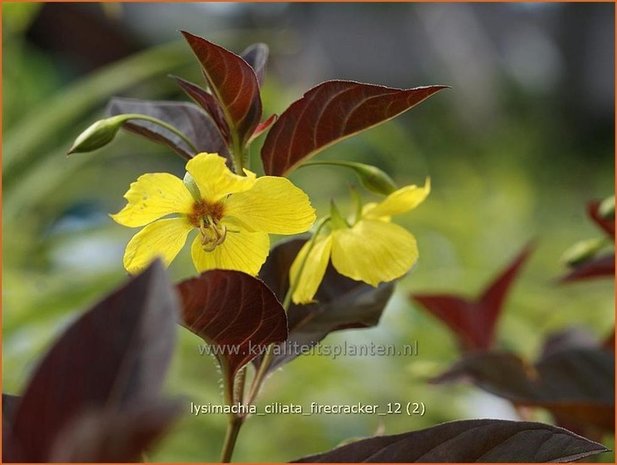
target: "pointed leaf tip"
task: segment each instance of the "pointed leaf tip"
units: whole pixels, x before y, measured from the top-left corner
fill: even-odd
[[[389,120],[410,109],[435,93],[447,87],[440,85],[403,89],[360,83],[352,81],[335,80],[321,83],[304,94],[302,98],[293,103],[284,111],[268,133],[261,154],[265,172],[269,175],[282,176],[287,174],[302,162],[334,143]]]
[[[534,249],[533,241],[526,245],[522,250],[487,286],[477,298],[473,299],[451,294],[432,294],[412,293],[409,298],[421,305],[432,314],[448,326],[457,337],[462,350],[486,350],[491,348],[494,342],[496,327],[508,293],[522,267]]]
[[[185,31],[181,31],[196,56],[200,62],[210,89],[213,95],[222,109],[231,132],[236,134],[240,145],[244,145],[253,133],[261,118],[262,108],[258,79],[252,67],[241,57],[230,51],[203,38]]]

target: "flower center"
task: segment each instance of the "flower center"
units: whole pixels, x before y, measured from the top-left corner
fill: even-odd
[[[188,217],[190,223],[200,230],[202,247],[206,252],[211,252],[219,245],[223,243],[226,237],[227,230],[226,226],[220,223],[224,212],[224,205],[221,203],[211,203],[203,200],[194,203],[192,212]]]

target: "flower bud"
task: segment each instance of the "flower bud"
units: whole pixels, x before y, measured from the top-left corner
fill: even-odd
[[[124,122],[131,118],[126,115],[118,115],[97,121],[90,126],[78,136],[67,154],[89,152],[100,148],[106,145],[113,140]]]
[[[594,239],[583,240],[576,243],[564,252],[561,259],[565,264],[571,267],[577,266],[595,257],[595,256],[605,244],[604,238],[596,238]]]
[[[352,162],[348,166],[354,170],[359,178],[363,186],[368,190],[374,193],[385,195],[389,195],[397,189],[396,185],[389,175],[380,169],[372,165]]]
[[[371,192],[384,195],[388,195],[395,191],[397,187],[393,180],[383,171],[375,166],[356,162],[332,160],[320,161],[306,162],[301,166],[325,165],[338,166],[351,169],[355,172],[363,186]]]

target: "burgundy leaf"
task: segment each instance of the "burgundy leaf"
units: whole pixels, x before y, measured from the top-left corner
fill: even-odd
[[[203,109],[208,113],[215,123],[226,142],[229,143],[229,130],[223,111],[213,96],[204,89],[197,85],[181,78],[173,76],[178,84],[185,92],[192,99]]]
[[[263,282],[247,274],[236,271],[215,270],[205,272],[201,276],[184,281],[177,285],[182,301],[184,326],[202,338],[217,349],[215,353],[227,376],[232,380],[239,369],[254,358],[270,344],[284,341],[287,337],[287,321],[284,309],[274,295]]]
[[[219,153],[224,156],[228,156],[228,150],[221,134],[211,117],[195,105],[184,102],[162,101],[149,101],[115,97],[108,103],[107,114],[111,116],[132,113],[143,114],[157,118],[175,127],[187,136],[193,143],[199,152]],[[186,159],[192,158],[196,153],[179,137],[161,126],[142,120],[131,120],[123,125],[125,129],[167,146]]]
[[[8,394],[2,393],[2,415],[3,429],[8,425],[12,425],[14,415],[19,402],[22,398],[19,396]]]
[[[432,381],[436,383],[451,382],[463,379],[471,381],[482,389],[507,399],[518,405],[544,407],[564,421],[582,425],[590,425],[610,431],[614,430],[614,355],[609,351],[598,348],[571,348],[550,353],[542,358],[535,365],[530,365],[516,355],[508,352],[493,352],[469,354],[456,363],[446,372]]]
[[[167,278],[164,267],[158,261],[141,274],[97,304],[71,325],[47,353],[30,380],[15,413],[13,425],[13,445],[17,451],[18,461],[47,462],[59,433],[88,411],[99,411],[112,416],[129,411],[137,404],[147,405],[157,400],[174,345],[178,304],[176,295]],[[98,457],[88,457],[87,461],[97,461]],[[122,462],[130,458],[123,457]]]
[[[583,328],[577,327],[571,327],[548,335],[545,340],[542,347],[541,356],[543,358],[561,351],[579,348],[594,349],[602,346],[595,335]]]
[[[92,462],[94,457],[99,462],[107,463],[128,462],[142,462],[144,452],[148,452],[151,445],[158,441],[182,411],[182,406],[180,402],[161,401],[153,404],[134,406],[123,412],[111,412],[103,410],[95,410],[87,412],[77,418],[66,427],[58,436],[51,455],[51,462]]]
[[[604,230],[609,237],[614,240],[615,238],[615,221],[614,217],[610,218],[605,218],[600,214],[599,210],[601,203],[600,201],[592,201],[587,204],[587,211],[588,215],[600,228]]]
[[[253,132],[260,120],[262,109],[258,81],[255,72],[247,62],[239,56],[198,36],[182,31],[185,38],[202,65],[210,89],[222,108],[231,131],[236,133],[240,144],[244,145]]]
[[[527,245],[519,254],[481,294],[477,299],[470,300],[458,296],[446,294],[423,294],[415,293],[411,295],[412,299],[420,304],[449,327],[457,337],[462,350],[486,350],[492,347],[495,337],[496,326],[509,290],[521,268],[529,256],[532,250],[532,245]]]
[[[265,71],[265,66],[267,62],[269,54],[269,49],[267,45],[263,43],[255,43],[248,47],[242,52],[241,56],[254,70],[260,87],[263,83]]]
[[[394,283],[383,283],[376,288],[340,275],[330,264],[315,297],[316,302],[309,305],[291,305],[288,312],[289,336],[275,355],[269,371],[271,371],[298,356],[300,348],[314,346],[332,332],[346,329],[371,327],[376,326],[394,290]],[[305,241],[304,239],[294,239],[280,243],[272,249],[268,258],[259,275],[281,301],[289,288],[289,268]]]
[[[561,462],[574,461],[596,454],[607,451],[605,447],[562,428],[540,423],[482,419],[448,422],[427,429],[388,436],[378,436],[345,445],[324,453],[302,458],[294,462],[363,463],[368,462],[407,463],[413,462],[426,463],[434,462],[449,463],[526,462]]]
[[[18,460],[19,456],[18,452],[15,448],[15,442],[12,436],[13,423],[16,410],[21,399],[21,397],[3,393],[2,396],[2,439],[3,461],[5,462]]]
[[[592,259],[574,267],[566,274],[558,280],[562,283],[567,283],[592,279],[608,277],[614,278],[615,272],[615,257],[613,253]]]
[[[269,175],[282,176],[288,173],[303,161],[336,142],[384,122],[408,110],[446,86],[431,86],[408,89],[399,89],[348,81],[335,80],[322,83],[310,90],[283,112],[268,134],[261,152],[265,172]]]
[[[615,349],[615,331],[613,328],[613,330],[607,338],[603,341],[602,346],[608,350],[614,351]]]

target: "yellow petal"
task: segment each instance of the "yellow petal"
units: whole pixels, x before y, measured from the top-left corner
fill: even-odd
[[[176,213],[188,214],[191,210],[194,200],[182,181],[174,175],[167,173],[149,173],[141,176],[131,185],[124,197],[129,203],[119,212],[111,217],[119,224],[130,227],[137,227],[142,226],[169,214]]]
[[[228,231],[224,242],[218,246],[211,252],[207,252],[202,249],[201,238],[199,234],[193,242],[191,251],[194,264],[198,272],[202,272],[211,269],[220,269],[241,271],[253,275],[257,275],[261,267],[265,261],[269,253],[269,238],[267,234],[259,232],[245,232],[247,231],[234,232]]]
[[[386,197],[382,202],[378,203],[367,204],[363,210],[363,217],[372,219],[383,218],[387,220],[390,216],[406,212],[415,208],[426,199],[430,192],[430,178],[427,178],[423,187],[419,187],[415,185],[406,186],[394,192]]]
[[[200,153],[191,159],[186,165],[186,169],[193,178],[199,189],[202,198],[210,202],[216,202],[232,193],[242,192],[252,188],[255,183],[255,174],[245,169],[246,176],[235,175],[227,166],[225,158],[213,153]]]
[[[315,211],[311,205],[308,196],[300,189],[291,183],[288,179],[282,177],[264,176],[257,179],[253,188],[248,191],[231,195],[225,203],[225,217],[231,217],[231,221],[249,230],[266,232],[276,234],[295,234],[307,231],[315,221]]]
[[[347,229],[338,229],[333,231],[332,248],[332,263],[338,272],[355,280],[363,281],[371,285],[375,286],[382,282],[390,281],[403,275],[411,268],[418,258],[418,251],[414,236],[401,226],[377,220],[362,220],[351,228]]]
[[[124,265],[127,271],[132,274],[139,272],[148,266],[155,258],[160,257],[167,267],[182,248],[186,241],[187,235],[191,231],[192,227],[185,218],[170,218],[156,221],[146,226],[131,239],[126,248],[124,258]]]
[[[292,297],[293,302],[297,304],[306,304],[312,302],[315,295],[320,285],[327,268],[329,262],[332,242],[332,238],[330,234],[318,236],[307,258],[307,253],[310,246],[310,241],[306,242],[297,255],[290,269],[290,281],[295,288]],[[298,279],[299,277],[299,283],[295,284]],[[304,261],[304,268],[301,267]]]

